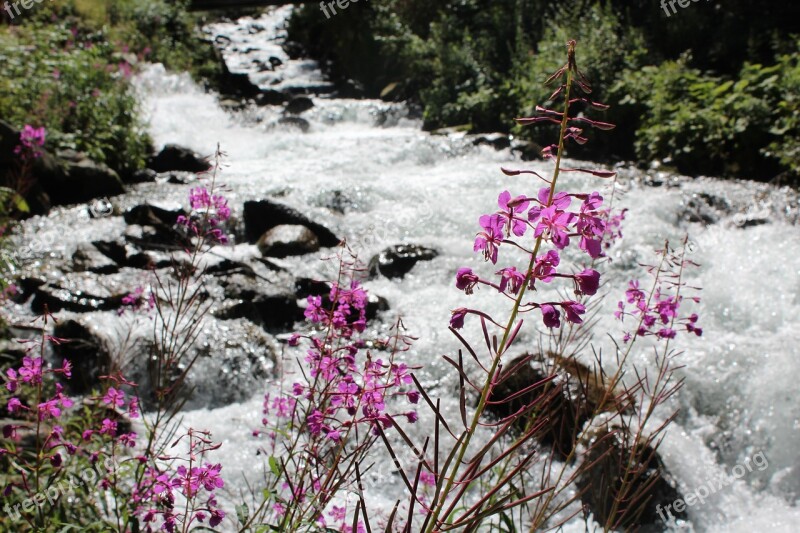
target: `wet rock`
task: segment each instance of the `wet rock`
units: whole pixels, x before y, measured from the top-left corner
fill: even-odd
[[[283,49],[289,57],[290,59],[295,60],[307,57],[307,53],[304,47],[301,43],[294,41],[286,41],[283,45]]]
[[[259,87],[251,81],[250,77],[245,73],[235,73],[231,72],[221,54],[222,53],[218,53],[218,60],[221,68],[220,72],[218,85],[220,93],[227,96],[232,96],[240,98],[254,98],[258,96],[261,91]]]
[[[340,214],[344,214],[353,209],[359,205],[340,190],[333,190],[322,193],[319,197],[315,205],[319,205]]]
[[[555,453],[563,459],[569,457],[575,447],[577,437],[586,422],[597,413],[599,404],[603,401],[607,388],[596,372],[572,358],[550,357],[523,355],[506,364],[497,385],[490,397],[491,402],[486,411],[502,419],[537,401],[537,408],[546,421],[535,437],[542,445],[553,449]],[[521,394],[519,393],[536,383],[543,384]],[[610,404],[605,410],[625,407]],[[551,376],[558,377],[549,383],[544,382]],[[609,399],[617,395],[608,394]],[[523,428],[526,418],[521,420]]]
[[[235,274],[239,274],[249,278],[254,278],[258,276],[252,266],[243,262],[228,259],[224,259],[214,265],[210,265],[206,270],[206,273],[215,276],[230,276]]]
[[[473,139],[473,145],[487,145],[497,150],[508,149],[511,145],[511,140],[508,135],[500,133],[493,133],[489,134],[476,135]]]
[[[257,244],[259,250],[263,256],[282,258],[290,256],[303,255],[315,252],[320,249],[320,245],[319,240],[313,231],[302,225],[279,225],[267,231],[259,240]]]
[[[128,253],[128,248],[123,240],[119,240],[115,241],[93,241],[92,246],[102,254],[119,265],[124,265],[127,263]]]
[[[420,261],[429,261],[440,255],[436,250],[416,245],[398,245],[387,249],[371,259],[369,266],[369,274],[374,277],[380,275],[390,278],[401,278],[406,274]]]
[[[91,294],[78,290],[72,290],[53,284],[45,284],[35,289],[31,307],[34,314],[42,314],[47,310],[53,313],[61,311],[69,311],[79,313],[114,310],[118,309],[122,304],[125,294],[106,296],[100,296]]]
[[[119,268],[117,263],[102,253],[93,246],[81,245],[75,252],[72,257],[72,268],[74,272],[90,272],[98,274],[110,274],[118,272]]]
[[[602,427],[586,442],[587,452],[583,457],[583,466],[575,486],[580,492],[582,502],[600,524],[612,523],[614,530],[636,531],[656,533],[666,530],[664,521],[659,515],[658,508],[668,518],[664,508],[682,497],[677,488],[677,483],[667,470],[658,452],[649,446],[640,445],[640,449],[632,455],[633,439],[626,429]],[[687,519],[687,511],[678,512],[672,507],[672,516],[677,519]],[[623,478],[628,479],[628,487],[622,494]],[[615,500],[622,500],[614,512]]]
[[[276,105],[283,105],[289,98],[289,96],[282,92],[274,90],[265,90],[255,97],[255,102],[257,106]]]
[[[744,229],[757,226],[764,225],[769,223],[769,219],[765,217],[761,217],[754,215],[736,215],[733,220],[734,224],[739,228]]]
[[[66,320],[56,324],[53,331],[53,335],[58,338],[67,339],[68,343],[54,344],[53,349],[58,360],[67,359],[71,362],[73,366],[71,379],[64,380],[65,385],[72,394],[87,394],[99,383],[99,376],[108,375],[112,362],[110,352],[96,331],[94,327],[82,321],[74,320]]]
[[[106,166],[87,159],[83,159],[75,163],[71,162],[66,165],[66,177],[64,181],[57,181],[42,184],[51,199],[57,204],[73,204],[85,202],[98,198],[120,195],[126,191],[118,174]]]
[[[511,142],[511,151],[519,155],[521,160],[526,161],[530,161],[542,159],[541,150],[542,152],[542,146],[531,141],[519,140],[515,140]]]
[[[216,318],[227,320],[243,318],[261,326],[268,331],[276,332],[285,331],[297,322],[304,320],[304,311],[298,304],[295,295],[257,295],[250,300],[236,303],[215,313]]]
[[[300,117],[290,116],[285,116],[280,118],[277,122],[280,125],[284,126],[288,126],[297,128],[303,132],[303,133],[307,133],[310,129],[310,124],[307,120]]]
[[[125,182],[130,184],[134,184],[155,182],[157,177],[157,172],[151,169],[146,168],[144,169],[138,170],[132,173],[126,177]]]
[[[313,108],[314,104],[310,97],[303,96],[294,96],[288,103],[285,107],[285,112],[294,115],[298,115],[303,113]]]
[[[180,171],[196,173],[204,172],[209,170],[211,166],[206,159],[187,148],[172,144],[167,144],[160,153],[150,159],[147,166],[152,170],[158,173],[164,173],[174,171]]]
[[[314,232],[323,247],[336,246],[341,240],[328,229],[322,225],[312,221],[305,215],[285,205],[268,200],[259,200],[244,202],[243,215],[246,239],[253,245],[269,230],[280,225],[302,225]]]
[[[17,288],[17,292],[11,296],[11,300],[19,304],[27,302],[31,297],[35,295],[36,291],[47,283],[46,280],[35,278],[20,278],[15,281],[15,285]]]
[[[153,205],[147,204],[140,204],[129,209],[123,216],[126,223],[130,225],[136,224],[144,226],[164,226],[171,227],[176,224],[178,217],[187,215],[183,209],[167,209]]]

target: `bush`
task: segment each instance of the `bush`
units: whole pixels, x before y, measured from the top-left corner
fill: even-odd
[[[737,79],[727,79],[707,74],[689,67],[690,57],[686,55],[678,60],[626,72],[614,90],[623,105],[631,107],[644,118],[636,135],[636,154],[642,160],[662,159],[673,163],[682,172],[693,175],[704,174],[742,175],[755,179],[766,179],[780,171],[779,164],[796,171],[798,166],[796,157],[798,140],[797,105],[797,91],[800,72],[796,57],[784,56],[774,65],[745,64]]]

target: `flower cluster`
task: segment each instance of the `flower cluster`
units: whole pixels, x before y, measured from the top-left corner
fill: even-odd
[[[681,257],[671,256],[668,245],[660,252],[666,259],[658,267],[652,266],[648,269],[656,280],[651,293],[647,293],[641,288],[638,280],[630,280],[624,301],[619,301],[615,317],[622,322],[626,316],[633,317],[637,324],[634,331],[626,332],[623,339],[626,344],[635,336],[654,336],[660,339],[674,339],[680,329],[702,337],[703,329],[698,326],[699,316],[695,313],[681,317],[679,311],[684,298],[680,291],[686,289],[686,284],[682,279],[683,270],[695,264]],[[700,297],[690,296],[690,300],[696,303],[700,303]],[[671,272],[669,267],[674,267],[678,272]]]
[[[139,311],[143,309],[152,310],[156,305],[154,292],[150,290],[147,296],[145,296],[145,290],[143,286],[138,286],[133,291],[122,298],[121,302],[121,306],[117,311],[118,315],[122,315],[128,310],[135,312]]]
[[[40,149],[45,143],[46,131],[44,127],[35,128],[26,124],[20,134],[20,144],[14,149],[14,153],[24,160],[39,158],[42,153]]]
[[[280,490],[273,496],[266,519],[281,530],[294,530],[303,524],[324,527],[331,519],[343,532],[352,527],[352,520],[345,520],[345,509],[336,506],[324,513],[336,493],[354,486],[353,474],[377,438],[388,428],[397,427],[400,419],[414,424],[419,417],[413,406],[419,402],[420,394],[415,390],[406,390],[413,382],[411,367],[395,360],[396,353],[406,350],[410,340],[398,332],[387,339],[367,341],[360,336],[367,330],[368,293],[354,277],[357,261],[350,264],[340,257],[341,274],[338,282],[331,283],[329,293],[308,296],[305,315],[309,323],[315,326],[314,331],[306,335],[295,334],[287,341],[290,347],[304,347],[302,378],[293,382],[286,393],[264,396],[262,429],[254,431],[255,436],[265,435],[270,439],[273,451],[279,450],[285,466],[272,468],[273,472],[279,472],[276,483]],[[371,349],[390,350],[388,357],[375,357]]]
[[[186,229],[190,235],[201,236],[215,243],[228,244],[228,237],[221,225],[230,218],[231,212],[226,199],[222,195],[213,194],[205,187],[190,189],[189,200],[191,212],[188,216],[180,215],[176,223]]]
[[[168,467],[151,466],[146,469],[143,477],[134,489],[131,499],[145,526],[144,531],[149,533],[161,529],[171,533],[177,530],[188,531],[193,523],[205,524],[206,520],[211,528],[218,526],[225,516],[225,512],[218,506],[215,491],[224,487],[224,481],[221,476],[221,465],[203,462],[202,458],[210,451],[218,449],[221,445],[212,443],[209,433],[190,430],[177,441],[188,438],[189,444],[188,458],[169,457],[160,459],[186,463]]]

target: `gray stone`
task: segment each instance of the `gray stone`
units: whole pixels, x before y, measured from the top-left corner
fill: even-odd
[[[320,243],[318,238],[315,233],[305,226],[299,225],[279,225],[267,231],[260,239],[257,244],[258,248],[262,255],[270,257],[276,257],[280,258],[289,256],[302,255],[315,252],[320,249]]]

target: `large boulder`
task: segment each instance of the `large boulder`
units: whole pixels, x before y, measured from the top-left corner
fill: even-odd
[[[402,278],[406,274],[420,261],[430,261],[439,255],[436,250],[416,245],[396,245],[385,250],[371,259],[369,266],[369,274],[374,277],[382,275],[388,278]]]
[[[98,198],[120,195],[126,191],[118,174],[103,164],[96,163],[88,159],[81,159],[75,162],[71,161],[66,163],[66,178],[62,181],[46,182],[41,183],[55,205],[82,203]]]
[[[304,320],[304,311],[298,304],[294,295],[256,295],[251,300],[238,302],[215,313],[216,317],[223,320],[239,319],[243,318],[261,326],[266,330],[272,332],[282,332],[288,330],[297,322]]]
[[[56,324],[53,331],[53,335],[58,338],[67,340],[67,342],[53,345],[54,354],[60,359],[68,359],[72,364],[72,377],[64,383],[72,394],[83,394],[90,393],[99,383],[99,377],[110,373],[112,362],[110,352],[95,330],[93,326],[86,322],[75,320],[66,320]]]
[[[285,113],[293,115],[298,115],[303,113],[313,108],[314,104],[310,97],[304,96],[295,96],[286,104],[285,109]]]
[[[147,167],[158,173],[163,173],[175,171],[180,171],[198,173],[208,171],[211,167],[207,159],[200,156],[190,149],[173,144],[167,144],[160,153],[149,159]]]
[[[305,215],[290,207],[270,200],[259,200],[244,202],[243,215],[245,230],[245,236],[248,242],[255,244],[268,230],[281,225],[302,225],[311,230],[317,237],[321,245],[325,247],[336,246],[341,240],[326,227],[311,220]]]
[[[266,232],[259,240],[257,244],[259,250],[263,256],[282,258],[289,256],[303,255],[315,252],[319,250],[320,246],[319,240],[315,233],[308,228],[302,225],[279,225]]]
[[[668,471],[656,449],[645,443],[634,446],[634,440],[629,430],[619,427],[611,427],[604,425],[596,431],[583,443],[587,450],[583,457],[576,484],[583,503],[592,514],[595,520],[601,524],[611,523],[614,530],[634,531],[646,533],[658,533],[664,531],[670,515],[677,520],[686,520],[688,516],[684,506],[680,511],[669,505],[683,498],[677,487],[677,482]]]
[[[607,391],[606,386],[598,372],[577,361],[574,357],[566,358],[555,356],[547,357],[523,355],[506,364],[490,397],[490,403],[486,409],[489,413],[502,418],[512,415],[521,409],[536,403],[538,412],[544,416],[539,419],[545,421],[534,437],[543,445],[552,449],[562,460],[570,456],[576,444],[576,439],[584,425],[595,414]],[[527,416],[520,419],[520,430],[526,425]],[[602,411],[616,408],[610,401]],[[534,383],[543,383],[540,387],[525,390]],[[550,376],[560,376],[559,380],[547,381]],[[615,398],[615,394],[608,394],[608,399]]]

